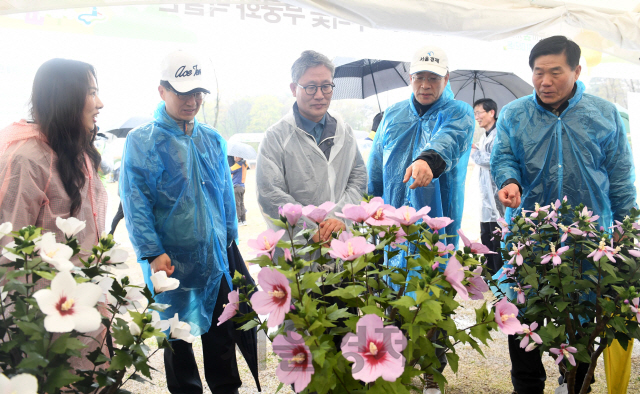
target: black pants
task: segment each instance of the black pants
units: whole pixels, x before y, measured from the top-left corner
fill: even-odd
[[[512,383],[515,391],[519,394],[543,394],[545,386],[546,374],[541,358],[541,354],[537,349],[527,352],[519,346],[520,342],[517,336],[513,335],[508,336],[509,353],[512,365],[511,374]],[[576,374],[575,387],[575,393],[579,393],[590,364],[580,363]],[[592,379],[592,383],[596,380]]]
[[[481,234],[481,242],[492,251],[499,254],[489,254],[485,256],[487,260],[486,264],[492,276],[503,266],[502,258],[499,252],[500,250],[500,236],[492,233],[498,226],[497,222],[480,222]]]
[[[214,320],[209,331],[201,336],[203,353],[205,378],[210,389],[213,394],[232,394],[242,383],[238,371],[235,348],[235,342],[233,338],[234,322],[229,320],[219,326]],[[203,389],[191,343],[180,340],[170,342],[174,351],[164,350],[164,360],[168,388],[171,394],[203,394]],[[228,299],[229,288],[223,276],[213,316],[220,316]]]
[[[116,214],[113,219],[110,232],[109,234],[113,235],[119,223],[124,217],[122,203],[120,202],[117,213]]]
[[[246,212],[244,202],[245,187],[241,185],[234,185],[234,191],[236,206],[236,210],[238,222],[242,222],[246,221]]]

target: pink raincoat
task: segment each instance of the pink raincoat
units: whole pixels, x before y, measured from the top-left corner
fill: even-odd
[[[43,228],[45,232],[55,232],[57,241],[64,241],[64,233],[55,225],[56,217],[69,218],[71,201],[65,190],[57,169],[57,156],[48,144],[46,136],[40,132],[38,126],[22,120],[0,131],[0,223],[11,222],[14,230],[30,225]],[[107,193],[97,173],[87,155],[85,155],[86,166],[93,169],[88,175],[81,193],[83,197],[81,206],[74,216],[78,219],[86,222],[86,227],[77,236],[81,250],[79,255],[85,260],[91,253],[92,247],[98,243],[100,233],[104,230],[107,204]],[[106,331],[102,327],[97,331],[88,335],[101,341]],[[75,367],[92,368],[92,363],[85,359]],[[84,349],[84,353],[95,348],[95,342],[91,339],[80,338],[93,344],[89,349]],[[0,240],[1,246],[9,243],[12,239],[6,236]],[[72,261],[75,265],[82,266],[77,256]],[[0,263],[7,263],[6,259],[0,257]],[[99,308],[103,315],[107,312],[105,308]]]

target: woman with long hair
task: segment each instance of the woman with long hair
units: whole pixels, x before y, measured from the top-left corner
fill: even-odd
[[[11,222],[16,230],[30,224],[55,232],[57,240],[63,240],[64,236],[55,224],[57,217],[67,218],[71,216],[85,222],[86,226],[77,236],[81,248],[86,255],[97,242],[105,224],[107,194],[96,172],[101,159],[93,143],[96,133],[96,118],[103,105],[99,98],[95,70],[90,64],[74,60],[53,59],[44,63],[37,71],[33,85],[31,101],[31,114],[34,121],[21,120],[0,131],[0,223]],[[10,240],[6,236],[2,243],[6,244]]]
[[[21,120],[0,131],[0,223],[11,222],[16,230],[28,225],[40,226],[47,232],[54,232],[58,241],[64,240],[64,235],[56,225],[56,217],[67,218],[72,216],[86,223],[86,227],[76,235],[81,251],[72,261],[77,265],[81,265],[78,256],[87,258],[105,226],[107,195],[96,171],[100,162],[100,155],[93,144],[96,133],[96,118],[103,105],[99,98],[95,70],[90,64],[78,61],[62,59],[53,59],[44,63],[38,70],[34,80],[31,99],[31,109],[32,121]],[[83,356],[97,347],[106,334],[106,329],[102,328],[79,339],[89,346],[82,351]],[[75,368],[93,368],[93,364],[84,357],[71,362]],[[0,245],[5,245],[13,239],[6,237],[0,240]],[[104,306],[99,308],[103,314],[109,314]],[[0,263],[6,263],[7,259],[0,257]]]

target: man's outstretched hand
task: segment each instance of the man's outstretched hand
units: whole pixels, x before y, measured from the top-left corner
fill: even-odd
[[[170,257],[165,253],[155,258],[151,264],[152,272],[166,271],[167,277],[171,276],[175,269],[175,266],[172,266]]]
[[[410,189],[415,189],[418,187],[424,187],[429,185],[433,179],[433,174],[431,169],[427,162],[423,160],[415,160],[406,170],[404,178],[402,183],[407,183],[411,177],[415,180],[410,187]]]
[[[520,205],[521,201],[521,196],[518,185],[514,183],[507,185],[501,189],[498,193],[498,197],[500,201],[504,206],[512,208],[516,208]]]

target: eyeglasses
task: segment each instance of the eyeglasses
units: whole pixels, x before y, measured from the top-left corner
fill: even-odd
[[[479,116],[485,113],[488,113],[485,111],[474,111],[474,116]]]
[[[171,91],[177,96],[179,100],[183,101],[187,101],[192,98],[193,98],[197,101],[201,101],[205,99],[206,97],[206,93],[202,92],[188,93],[181,93],[172,88],[166,88]]]
[[[427,77],[423,76],[415,76],[414,78],[413,76],[413,81],[418,83],[419,84],[424,84],[422,83],[426,82],[429,84],[434,84],[439,82],[444,78],[440,76],[431,76]]]
[[[315,95],[318,89],[319,88],[320,88],[322,93],[324,94],[328,94],[332,92],[334,87],[335,87],[335,84],[331,83],[333,84],[324,84],[320,86],[313,85],[303,86],[299,84],[297,84],[297,86],[303,89],[309,95]]]

